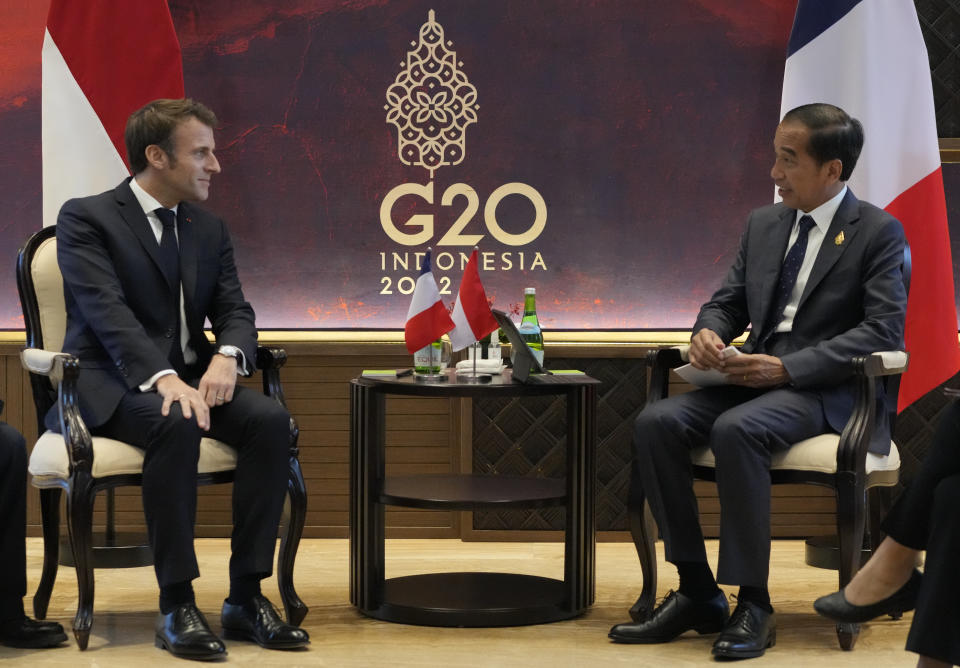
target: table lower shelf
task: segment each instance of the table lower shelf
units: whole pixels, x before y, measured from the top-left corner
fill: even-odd
[[[566,604],[564,582],[554,579],[518,574],[475,572],[455,572],[417,575],[394,578],[384,581],[384,601],[377,609],[361,610],[364,614],[381,620],[418,625],[452,627],[492,627],[547,623],[571,618],[583,613],[584,609],[571,610]]]

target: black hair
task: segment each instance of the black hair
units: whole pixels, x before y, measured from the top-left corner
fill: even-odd
[[[820,165],[837,158],[843,163],[839,181],[846,181],[850,178],[863,147],[864,133],[862,124],[856,119],[851,117],[841,108],[825,103],[814,103],[797,107],[786,113],[782,122],[799,122],[810,130],[808,152]]]

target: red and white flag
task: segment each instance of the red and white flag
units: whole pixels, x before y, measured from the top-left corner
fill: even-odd
[[[474,249],[465,268],[452,316],[455,327],[449,334],[453,352],[467,347],[498,328],[498,324],[493,315],[479,276],[478,265],[478,251]]]
[[[806,103],[825,102],[841,107],[864,124],[865,145],[849,184],[857,197],[883,208],[903,223],[912,254],[912,273],[906,320],[906,350],[910,352],[910,366],[900,385],[898,404],[901,410],[955,374],[960,366],[951,254],[928,57],[913,0],[799,0],[788,50],[784,79],[781,114]]]
[[[440,298],[439,290],[431,269],[431,252],[428,248],[420,275],[416,283],[405,326],[405,341],[408,350],[411,354],[423,348],[454,328],[454,324]]]
[[[127,118],[134,111],[155,98],[183,98],[184,90],[180,49],[166,0],[51,0],[42,52],[42,130],[43,222],[45,226],[54,224],[62,203],[73,197],[91,195],[113,188],[130,174],[125,161],[124,131]]]

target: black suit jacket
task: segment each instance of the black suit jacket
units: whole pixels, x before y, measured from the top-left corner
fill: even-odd
[[[854,392],[852,357],[873,352],[902,349],[907,298],[902,272],[905,237],[901,224],[886,212],[866,202],[860,202],[848,188],[824,238],[795,314],[790,340],[791,350],[780,357],[796,388],[818,390],[823,398],[826,419],[836,431],[841,432],[853,408]],[[774,307],[774,294],[796,211],[780,203],[755,210],[750,216],[735,260],[722,286],[700,310],[693,332],[709,327],[727,343],[744,332],[750,322],[754,326],[741,351],[748,353],[756,352],[769,309]],[[890,442],[889,412],[896,398],[883,396],[881,385],[878,395],[877,426],[869,450],[886,455]]]
[[[176,287],[168,284],[159,261],[159,246],[150,225],[127,180],[112,191],[66,202],[59,213],[56,232],[58,262],[63,275],[67,322],[63,350],[79,357],[81,369],[79,380],[80,411],[88,426],[97,427],[109,419],[124,393],[136,388],[160,370],[171,368],[169,356],[179,315]],[[222,220],[184,201],[178,206],[178,233],[185,314],[191,345],[198,355],[198,366],[205,368],[215,350],[202,331],[208,318],[218,345],[227,344],[241,348],[249,367],[255,359],[257,337],[253,310],[242,294],[228,231]],[[47,427],[56,429],[57,417],[56,405],[46,417]]]

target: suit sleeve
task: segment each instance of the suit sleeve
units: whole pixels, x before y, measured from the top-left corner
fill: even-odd
[[[907,299],[902,272],[905,237],[901,223],[890,216],[885,216],[877,231],[869,241],[862,261],[861,280],[863,319],[858,325],[842,333],[782,357],[782,361],[795,387],[802,388],[835,385],[848,379],[853,373],[852,358],[872,352],[901,349],[903,345],[904,327]]]
[[[741,239],[736,257],[721,286],[701,308],[693,329],[694,334],[705,328],[712,330],[727,344],[744,332],[750,321],[746,295],[746,259],[752,216]]]
[[[234,345],[242,351],[246,368],[242,369],[243,375],[249,375],[255,368],[257,341],[254,310],[244,297],[235,262],[232,243],[226,225],[219,221],[221,231],[221,242],[219,252],[219,269],[214,293],[207,316],[210,321],[213,333],[218,345]]]
[[[149,377],[170,366],[167,356],[151,340],[143,326],[128,304],[104,237],[101,223],[83,204],[81,200],[71,200],[64,204],[58,216],[56,236],[57,240],[57,256],[65,287],[75,302],[85,324],[93,332],[130,389],[137,387]],[[84,351],[78,351],[82,360]]]

